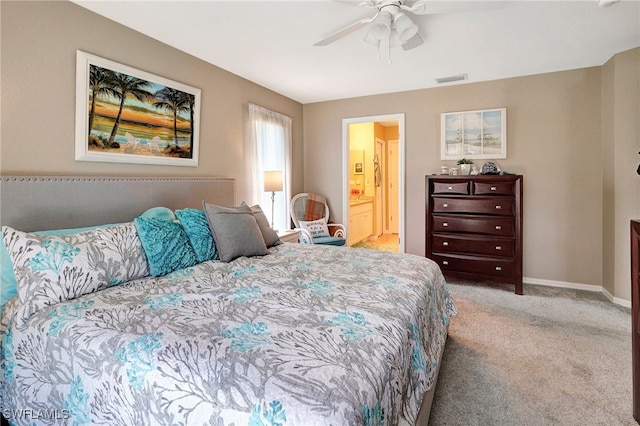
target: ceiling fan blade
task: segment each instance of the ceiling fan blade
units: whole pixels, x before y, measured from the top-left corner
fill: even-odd
[[[410,50],[419,46],[423,44],[423,40],[417,32],[414,36],[402,44],[402,47],[404,51]]]
[[[325,46],[332,43],[345,36],[354,32],[370,23],[374,21],[378,14],[376,14],[373,18],[369,18],[360,20],[348,26],[343,28],[323,39],[312,45],[314,46]]]
[[[376,3],[372,0],[364,0],[360,1],[356,0],[333,0],[340,3],[349,4],[349,5],[363,7],[361,6],[372,7],[376,7]]]
[[[419,0],[414,3],[414,4],[410,6],[402,5],[401,8],[410,12],[418,15],[427,13],[426,3],[428,3],[424,0]]]
[[[413,4],[401,5],[402,9],[407,11],[416,15],[433,14],[437,14],[460,13],[495,10],[504,7],[507,2],[496,2],[492,1],[488,2],[484,1],[470,1],[466,0],[458,1],[442,1],[420,0],[416,0]]]

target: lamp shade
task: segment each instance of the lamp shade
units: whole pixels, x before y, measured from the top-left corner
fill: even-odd
[[[283,191],[283,180],[282,171],[264,171],[264,191],[266,192]]]

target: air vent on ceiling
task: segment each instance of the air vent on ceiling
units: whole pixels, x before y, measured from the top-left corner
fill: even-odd
[[[438,84],[447,83],[466,80],[467,78],[467,74],[459,74],[461,75],[447,76],[449,77],[436,78],[436,81]]]

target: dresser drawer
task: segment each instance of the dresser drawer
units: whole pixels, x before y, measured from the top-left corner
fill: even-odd
[[[515,243],[513,239],[485,237],[479,236],[446,235],[434,234],[433,239],[432,251],[446,253],[465,253],[485,255],[513,258],[515,254]]]
[[[515,195],[515,182],[495,182],[491,183],[481,182],[473,182],[473,194],[478,195],[488,195],[492,194],[497,195]]]
[[[514,237],[515,233],[515,222],[514,218],[498,217],[481,217],[465,216],[433,215],[433,232],[445,233],[454,232],[479,234]]]
[[[440,267],[443,272],[460,272],[497,277],[503,277],[506,279],[512,280],[515,275],[515,260],[484,258],[476,258],[457,256],[433,255],[432,258]]]
[[[440,213],[450,212],[455,213],[463,213],[486,214],[505,216],[513,216],[515,212],[515,206],[514,199],[510,197],[470,198],[461,198],[433,197],[433,213]]]
[[[434,187],[433,192],[435,194],[445,193],[458,194],[469,194],[469,182],[465,181],[466,182],[448,182],[444,183],[438,182],[433,182]]]

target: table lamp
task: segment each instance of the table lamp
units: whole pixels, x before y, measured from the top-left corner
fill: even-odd
[[[264,171],[264,191],[272,193],[271,197],[272,205],[271,224],[271,228],[275,230],[274,225],[274,211],[275,191],[283,191],[283,180],[282,171]]]

